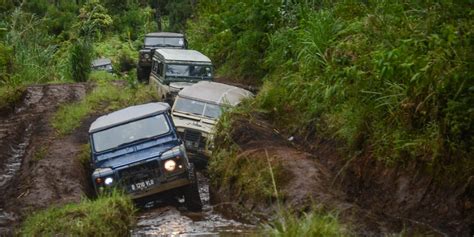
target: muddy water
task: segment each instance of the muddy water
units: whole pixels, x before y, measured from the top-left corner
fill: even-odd
[[[131,236],[207,236],[247,236],[256,233],[256,226],[247,224],[234,220],[225,218],[219,213],[215,211],[213,206],[209,203],[209,190],[208,179],[198,172],[201,199],[203,203],[203,212],[187,212],[182,203],[178,203],[173,205],[159,203],[152,205],[147,209],[143,210],[139,215],[136,228],[131,232]]]
[[[3,189],[6,184],[11,180],[20,168],[22,159],[21,159],[25,153],[28,146],[30,142],[31,134],[31,123],[26,129],[23,137],[21,142],[15,147],[11,147],[11,154],[2,167],[0,167],[0,188]]]
[[[22,159],[31,140],[32,129],[31,123],[25,130],[24,135],[21,140],[19,144],[13,147],[10,147],[11,151],[11,155],[7,158],[2,167],[0,167],[0,190],[3,190],[7,186],[9,182],[16,174],[20,170],[21,166]],[[11,233],[11,228],[10,223],[16,220],[16,216],[12,213],[7,212],[0,208],[0,235],[7,234]]]

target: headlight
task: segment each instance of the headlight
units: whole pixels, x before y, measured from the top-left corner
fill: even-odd
[[[112,185],[113,181],[113,178],[111,177],[107,177],[106,179],[105,177],[104,184],[108,186]]]
[[[174,160],[170,159],[171,160],[167,160],[164,164],[165,171],[166,170],[170,172],[175,170],[176,168],[176,162]]]
[[[149,59],[150,55],[148,54],[144,54],[144,58],[147,59]]]

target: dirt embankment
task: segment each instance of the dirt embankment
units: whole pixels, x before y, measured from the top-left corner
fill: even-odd
[[[23,97],[9,113],[0,115],[0,194],[0,210],[5,218],[0,221],[0,236],[3,231],[11,231],[8,226],[16,225],[22,219],[33,211],[52,205],[78,201],[86,194],[87,186],[83,167],[76,157],[81,151],[82,145],[87,143],[86,128],[83,133],[75,133],[62,137],[57,135],[51,125],[51,119],[55,112],[61,104],[78,101],[84,97],[89,89],[89,84],[78,84],[56,84],[31,86],[27,88]]]
[[[261,159],[267,156],[282,162],[286,179],[278,191],[283,194],[283,208],[299,211],[307,211],[317,204],[338,212],[342,221],[350,226],[356,234],[363,236],[377,236],[389,233],[399,233],[403,231],[408,235],[423,234],[434,236],[469,236],[473,234],[474,210],[472,209],[473,193],[472,182],[455,187],[446,187],[435,182],[428,176],[415,172],[417,167],[399,168],[389,168],[375,161],[369,156],[362,156],[349,162],[338,154],[338,143],[314,138],[309,143],[306,139],[294,138],[291,142],[275,130],[263,119],[257,116],[257,120],[235,119],[232,125],[231,139],[241,148],[238,157],[246,157],[246,159]],[[267,217],[274,215],[277,209],[276,203],[265,203],[239,197],[232,191],[232,187],[212,187],[213,199],[223,203],[226,208],[235,208],[235,203]]]

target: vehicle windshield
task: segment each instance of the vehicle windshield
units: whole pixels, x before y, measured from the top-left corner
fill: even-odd
[[[156,116],[145,118],[97,132],[92,135],[95,151],[99,152],[118,147],[122,145],[132,143],[139,140],[150,138],[162,135],[168,133],[170,130],[169,124],[163,114],[161,114]]]
[[[150,46],[157,47],[175,47],[184,48],[184,39],[182,38],[178,38],[160,37],[145,37],[145,42],[144,40],[145,47],[152,47]]]
[[[175,77],[180,77],[201,78],[211,78],[212,76],[211,66],[207,65],[197,65],[175,64],[168,64],[166,67],[166,76]]]
[[[220,106],[215,104],[212,104],[196,100],[189,99],[180,97],[177,97],[175,103],[174,111],[183,113],[190,114],[215,120],[217,120],[222,113],[223,107]]]

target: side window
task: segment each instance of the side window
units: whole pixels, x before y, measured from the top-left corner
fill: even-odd
[[[162,62],[161,62],[154,60],[152,66],[152,71],[156,73],[157,75],[162,76],[163,69],[163,65]]]
[[[155,60],[153,60],[152,65],[152,72],[158,73],[157,68],[158,70],[158,62]]]
[[[161,62],[158,63],[158,67],[157,71],[158,75],[163,76],[163,63]]]

